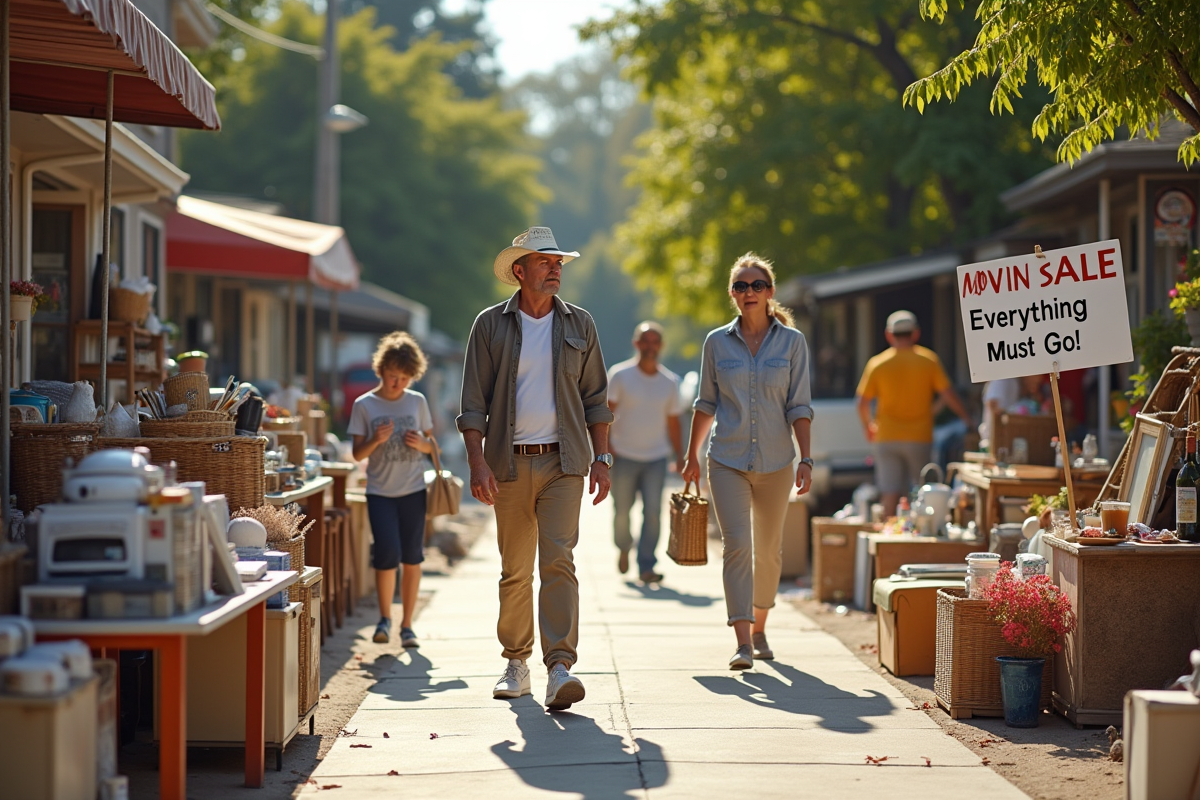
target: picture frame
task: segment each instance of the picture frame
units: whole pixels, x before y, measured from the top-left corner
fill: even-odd
[[[1129,521],[1149,524],[1161,500],[1173,446],[1168,426],[1163,422],[1148,416],[1137,414],[1131,436],[1128,460],[1117,496],[1118,500],[1130,503]]]

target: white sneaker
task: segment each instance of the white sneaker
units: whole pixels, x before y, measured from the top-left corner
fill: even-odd
[[[565,665],[557,663],[550,669],[547,689],[546,706],[552,710],[563,710],[570,707],[574,703],[582,701],[585,695],[585,690],[580,678],[570,675]]]
[[[497,699],[512,699],[531,694],[530,672],[525,662],[518,659],[510,659],[503,675],[496,684],[493,691],[493,697]]]

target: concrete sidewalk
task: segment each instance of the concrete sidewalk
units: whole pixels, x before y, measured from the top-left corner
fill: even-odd
[[[785,602],[773,609],[768,632],[776,659],[739,674],[725,668],[735,646],[732,631],[726,627],[718,543],[713,543],[708,566],[683,568],[665,561],[666,585],[650,589],[617,574],[611,535],[611,503],[596,508],[586,505],[576,560],[582,593],[580,659],[574,672],[585,682],[587,698],[566,712],[550,714],[543,709],[546,673],[537,650],[532,660],[533,696],[514,701],[492,700],[490,690],[505,667],[495,637],[499,560],[493,535],[484,536],[418,619],[421,650],[398,655],[345,729],[355,735],[340,738],[320,765],[303,794],[338,785],[337,798],[384,794],[408,798],[518,798],[562,796],[592,798],[764,798],[809,796],[859,798],[1021,798],[1026,796],[998,776],[838,642]],[[880,767],[867,765],[867,756],[888,758]]]

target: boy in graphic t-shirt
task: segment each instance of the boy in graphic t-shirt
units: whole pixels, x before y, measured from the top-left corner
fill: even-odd
[[[373,366],[381,384],[355,400],[347,432],[353,437],[353,456],[358,461],[367,460],[367,510],[374,537],[373,557],[380,614],[373,641],[386,644],[390,637],[392,599],[395,591],[396,569],[401,568],[402,617],[400,635],[403,648],[420,646],[412,627],[412,617],[418,596],[423,550],[426,509],[425,471],[428,454],[432,452],[432,419],[425,396],[407,387],[423,376],[427,366],[426,358],[414,338],[406,332],[395,332],[382,338],[374,355]]]

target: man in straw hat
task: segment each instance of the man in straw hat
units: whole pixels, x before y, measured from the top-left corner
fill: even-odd
[[[593,318],[587,312],[558,298],[564,264],[580,254],[559,249],[550,228],[534,226],[516,237],[495,259],[494,270],[499,281],[520,288],[509,300],[480,312],[473,326],[466,349],[460,417],[456,419],[467,448],[472,496],[495,508],[502,565],[498,635],[508,665],[493,692],[495,698],[516,698],[531,692],[527,660],[534,650],[533,567],[538,556],[541,583],[538,618],[544,663],[549,672],[546,704],[551,710],[564,709],[584,698],[583,682],[568,672],[577,660],[579,590],[571,551],[577,542],[585,475],[597,505],[609,494],[612,460],[608,445],[608,428],[614,417],[607,404],[607,376]]]

